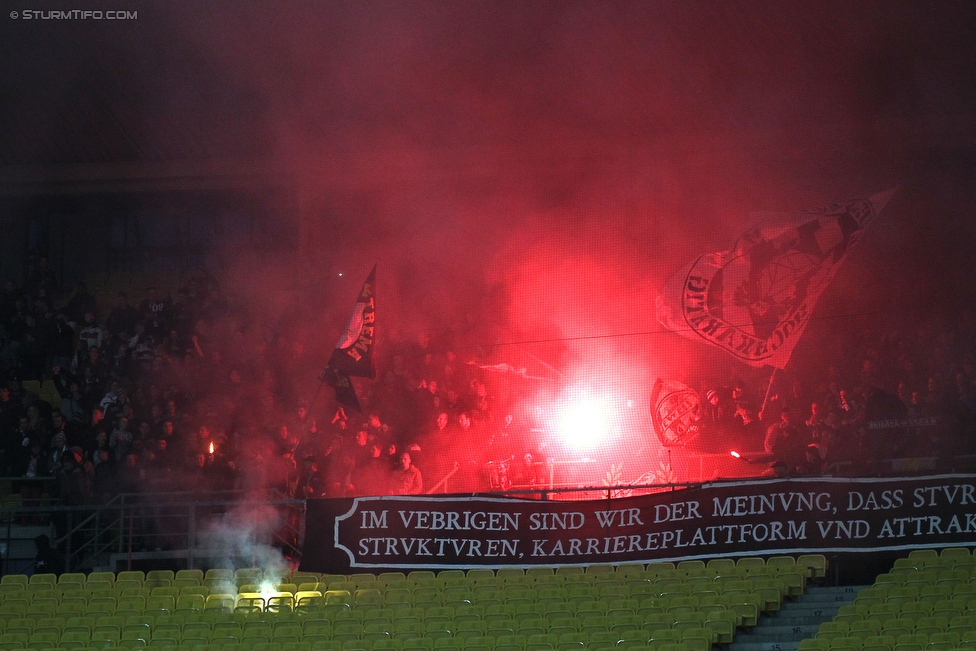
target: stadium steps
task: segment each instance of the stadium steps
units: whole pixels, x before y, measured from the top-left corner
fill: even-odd
[[[792,601],[784,601],[780,609],[774,613],[761,616],[756,626],[746,632],[738,632],[732,643],[728,645],[728,651],[796,651],[800,640],[814,636],[822,622],[832,620],[841,606],[852,603],[862,586],[844,586],[832,587],[810,586],[799,599]]]

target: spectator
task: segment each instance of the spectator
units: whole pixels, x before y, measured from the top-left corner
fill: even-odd
[[[99,434],[104,434],[106,447],[108,439],[108,424],[104,422],[104,411],[100,406],[96,406],[92,411],[89,424],[82,437],[82,447],[87,450],[91,450],[96,444]]]
[[[62,459],[67,455],[71,454],[67,444],[67,435],[63,432],[58,432],[53,436],[51,447],[48,454],[47,464],[48,474],[56,476],[61,472],[62,466]]]
[[[59,492],[62,504],[68,506],[76,506],[89,503],[91,496],[91,480],[83,464],[83,451],[79,446],[71,447],[71,455],[63,459],[63,469],[59,477],[60,481]]]
[[[65,305],[64,309],[68,315],[70,321],[78,324],[83,321],[87,323],[87,315],[91,314],[93,318],[97,310],[96,300],[95,297],[88,293],[86,283],[80,280],[76,285],[75,292]]]
[[[72,378],[67,389],[64,385],[61,373],[61,367],[53,367],[53,380],[56,388],[61,398],[60,412],[70,426],[76,428],[82,426],[88,418],[88,413],[82,402],[83,397],[78,382]]]
[[[171,304],[169,297],[160,298],[158,290],[155,286],[150,286],[147,290],[147,295],[140,305],[140,312],[146,326],[146,332],[157,341],[162,339],[165,334],[169,332],[169,324],[168,320]]]
[[[411,455],[405,451],[401,456],[401,468],[396,487],[396,494],[403,495],[410,495],[421,494],[423,491],[423,481],[421,473],[419,469],[412,465]]]
[[[796,474],[800,476],[818,476],[823,473],[824,465],[824,459],[819,448],[816,444],[809,444],[804,450],[805,457],[803,462],[799,464],[796,470]]]
[[[99,431],[96,436],[95,443],[90,455],[90,462],[94,468],[104,461],[112,459],[112,450],[109,446],[109,434],[104,431]]]
[[[98,456],[97,463],[94,463],[94,471],[92,481],[92,489],[95,500],[99,503],[105,503],[109,501],[119,492],[117,467],[111,451],[107,449],[102,448],[95,452]]]
[[[127,293],[121,290],[118,294],[118,304],[112,309],[106,322],[106,328],[114,333],[123,333],[130,336],[134,333],[140,318],[139,311],[129,304]]]
[[[67,313],[62,310],[57,313],[56,321],[54,324],[52,334],[52,362],[54,366],[60,366],[67,367],[71,362],[74,351],[74,344],[75,330],[69,322]]]
[[[109,390],[99,403],[107,420],[111,421],[122,415],[124,405],[128,403],[128,396],[118,379],[112,379]]]
[[[774,461],[783,461],[792,472],[805,461],[805,448],[807,444],[806,438],[796,424],[796,419],[794,413],[791,409],[784,409],[781,414],[781,423],[770,426],[764,444],[765,451],[773,456]]]
[[[308,499],[322,497],[325,495],[324,484],[323,478],[318,468],[316,457],[312,455],[307,455],[302,460],[293,496],[299,499]]]
[[[126,455],[130,452],[134,438],[133,434],[129,429],[129,419],[122,415],[118,420],[118,425],[112,432],[109,438],[108,446],[112,451],[114,458],[119,459],[124,459]]]

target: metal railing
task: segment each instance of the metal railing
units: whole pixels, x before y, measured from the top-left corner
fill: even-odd
[[[229,561],[235,567],[267,565],[274,562],[299,561],[303,542],[305,500],[291,499],[275,490],[261,495],[217,491],[204,496],[188,492],[118,494],[105,503],[79,506],[39,506],[49,499],[34,489],[29,498],[10,493],[0,505],[0,554],[3,573],[31,573],[35,555],[34,538],[42,533],[49,536],[64,571],[88,571],[109,565],[113,570],[132,569],[134,563],[172,558],[186,568],[219,566]],[[538,500],[601,500],[682,489],[702,484],[698,482],[605,486],[511,486],[486,492],[497,495]],[[824,474],[836,476],[901,476],[939,472],[976,470],[976,455],[953,457],[951,466],[936,457],[892,460],[870,466],[870,473],[841,463],[832,467]],[[43,486],[46,479],[0,478],[0,489],[5,483],[12,489],[30,482]]]
[[[79,506],[29,506],[4,504],[0,511],[0,552],[3,558],[3,573],[30,573],[36,553],[34,538],[42,534],[49,537],[62,571],[90,571],[97,567],[128,569],[140,559],[176,558],[188,568],[228,560],[239,566],[267,563],[269,554],[285,560],[300,560],[304,520],[304,501],[287,499],[274,495],[250,496],[233,492],[201,494],[184,492],[119,494],[105,503]]]

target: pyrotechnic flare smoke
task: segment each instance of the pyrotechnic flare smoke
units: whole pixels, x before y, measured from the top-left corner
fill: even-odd
[[[276,531],[285,523],[282,514],[272,507],[258,504],[244,504],[226,514],[210,526],[200,538],[204,548],[223,550],[226,554],[215,566],[227,568],[252,567],[264,570],[264,576],[260,584],[260,591],[263,595],[277,590],[277,584],[286,580],[290,573],[289,564],[280,550],[270,545]],[[237,585],[231,585],[227,587],[227,594],[237,594]]]

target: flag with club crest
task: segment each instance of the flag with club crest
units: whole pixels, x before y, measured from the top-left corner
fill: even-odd
[[[838,203],[815,211],[763,215],[757,223],[740,235],[728,251],[704,254],[692,262],[671,279],[657,299],[655,314],[662,325],[688,338],[717,346],[746,364],[758,367],[769,365],[783,370],[810,320],[817,301],[839,269],[851,248],[857,243],[894,193],[893,189],[872,196]]]

